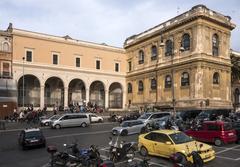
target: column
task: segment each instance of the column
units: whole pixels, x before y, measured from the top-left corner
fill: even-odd
[[[40,108],[43,109],[44,107],[44,85],[41,85],[40,88]]]
[[[123,88],[123,95],[122,99],[123,97],[122,108],[125,109],[127,108],[125,107],[129,105],[125,105],[127,104],[126,100],[127,98],[127,94],[125,90]]]
[[[105,91],[105,109],[108,108],[109,108],[109,90],[107,88]]]
[[[89,101],[89,89],[86,89],[86,105]]]
[[[64,106],[65,108],[68,107],[68,87],[65,87],[64,90]]]

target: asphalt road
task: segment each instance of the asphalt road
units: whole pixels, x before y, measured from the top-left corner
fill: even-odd
[[[85,128],[78,127],[74,128],[67,128],[58,130],[45,128],[43,132],[47,140],[47,145],[56,145],[59,150],[63,149],[63,143],[70,144],[76,140],[81,148],[88,148],[92,144],[97,145],[103,158],[107,157],[107,151],[110,133],[110,130],[117,124],[111,123],[103,123],[101,124],[94,124],[89,127]],[[19,148],[17,141],[19,130],[17,127],[18,130],[0,131],[0,167],[45,167],[50,157],[45,148],[32,149],[24,151]],[[204,166],[211,167],[219,167],[223,166],[240,167],[240,145],[232,144],[230,145],[226,145],[223,147],[214,147],[217,155],[217,158],[211,162],[208,163]],[[172,166],[170,162],[166,159],[158,157],[151,157],[150,163],[154,166]],[[138,135],[130,135],[132,136],[122,137],[123,140],[128,141],[137,141]],[[117,166],[121,167],[125,165],[124,163],[119,163]],[[139,156],[135,159],[138,160]]]

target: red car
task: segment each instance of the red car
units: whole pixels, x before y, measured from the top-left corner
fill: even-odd
[[[200,127],[196,129],[192,129],[185,131],[186,134],[193,137],[194,139],[205,142],[211,142],[215,144],[216,146],[220,146],[223,144],[224,144],[237,141],[236,131],[233,129],[231,124],[226,122],[220,121],[205,121]]]

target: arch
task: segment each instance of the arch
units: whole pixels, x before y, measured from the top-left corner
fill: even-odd
[[[24,106],[30,106],[30,105],[34,107],[40,107],[40,81],[35,75],[29,74],[27,74],[19,78],[18,83],[18,106],[23,106],[23,102],[24,102]],[[24,82],[24,87],[23,85]]]
[[[138,91],[141,92],[145,89],[144,88],[143,81],[141,79],[138,83]]]
[[[143,64],[144,62],[144,52],[145,51],[141,50],[139,52],[139,62],[138,60],[139,64]]]
[[[117,82],[115,82],[111,84],[109,88],[109,108],[122,108],[123,104],[123,88],[121,84]]]
[[[132,93],[132,84],[130,83],[128,83],[128,93]]]
[[[158,56],[158,52],[156,44],[155,46],[154,44],[151,48],[151,60],[156,60],[157,56]]]
[[[186,34],[183,34],[182,38],[181,47],[183,47],[184,51],[190,50],[190,35],[188,33],[184,33]]]
[[[219,73],[217,72],[216,71],[213,75],[213,84],[219,84],[220,80]]]
[[[94,81],[90,84],[90,88],[89,92],[90,94],[90,98],[89,100],[92,105],[96,104],[96,105],[104,108],[105,106],[105,87],[103,82],[101,81],[96,80],[98,81]]]
[[[44,104],[49,107],[57,107],[59,108],[64,106],[64,84],[63,80],[58,77],[52,76],[54,77],[50,77],[45,81],[44,92]]]
[[[73,104],[73,105],[77,104],[82,105],[85,103],[86,99],[86,87],[84,81],[80,79],[74,78],[76,79],[73,79],[69,82],[68,87],[68,104]]]
[[[187,72],[183,72],[181,78],[181,86],[189,86],[190,85],[189,78],[189,73]]]
[[[173,55],[173,41],[169,39],[168,41],[167,39],[165,46],[166,44],[165,49],[165,56],[169,56]]]
[[[217,34],[214,34],[212,37],[212,55],[214,56],[218,56],[219,54],[219,38]]]
[[[234,98],[235,102],[234,100],[235,104],[235,105],[239,105],[240,103],[240,92],[238,88],[236,88],[234,92]]]
[[[165,88],[171,88],[172,84],[172,79],[170,75],[166,75],[165,78]]]

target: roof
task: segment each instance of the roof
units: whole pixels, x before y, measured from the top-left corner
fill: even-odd
[[[162,133],[169,135],[174,133],[178,133],[181,131],[173,130],[164,129],[162,130],[156,130],[151,132]]]
[[[27,132],[40,131],[40,129],[38,128],[29,128],[31,129],[26,129],[23,131]]]

